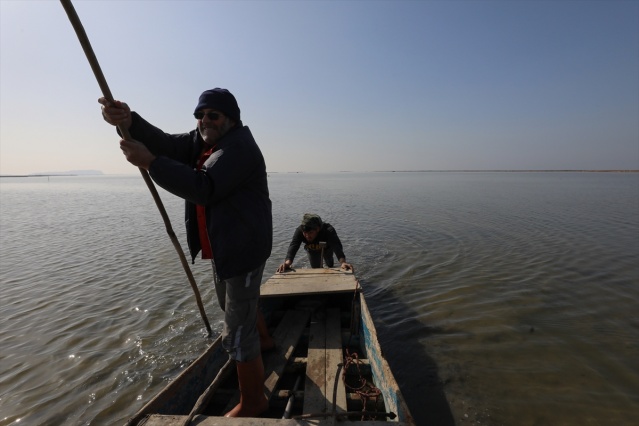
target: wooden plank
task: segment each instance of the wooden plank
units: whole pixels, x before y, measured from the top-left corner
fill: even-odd
[[[312,346],[308,357],[291,360],[298,363],[308,361],[317,366],[307,369],[322,395],[316,398],[318,408],[309,409],[319,415],[313,418],[275,419],[253,418],[236,419],[212,416],[196,415],[191,424],[207,426],[236,426],[276,425],[331,426],[337,424],[344,426],[383,426],[390,422],[376,421],[353,422],[332,417],[333,401],[335,396],[336,413],[343,412],[342,403],[348,396],[344,390],[344,399],[340,395],[342,383],[340,366],[343,362],[341,353],[337,357],[337,347],[341,351],[341,343],[335,339],[349,330],[339,330],[339,314],[335,315],[329,308],[328,317],[322,316],[313,321]],[[356,332],[356,339],[366,345],[374,380],[383,392],[387,411],[394,411],[400,416],[389,423],[399,426],[415,426],[389,367],[381,352],[372,319],[364,300],[364,295],[360,293],[361,311],[356,311],[358,329],[361,326],[361,335]],[[313,294],[353,292],[356,287],[361,290],[354,275],[334,269],[304,269],[293,272],[275,275],[265,283],[267,298],[271,287],[271,295]],[[277,345],[275,350],[264,355],[266,379],[264,391],[275,398],[275,389],[280,390],[278,383],[308,322],[310,311],[287,312],[273,335]],[[144,416],[141,412],[168,413],[184,412],[184,410],[170,410],[163,404],[174,406],[183,399],[175,394],[187,393],[193,401],[199,394],[192,382],[193,374],[181,374],[176,380],[181,386],[169,386],[135,417]],[[186,370],[193,370],[199,382],[208,383],[211,367],[215,373],[227,357],[211,362],[204,356]],[[155,414],[144,419],[146,426],[172,426],[182,424],[187,416]],[[164,407],[153,412],[159,404]],[[323,380],[321,360],[323,356]],[[307,390],[298,393],[309,394]],[[312,381],[307,378],[306,385]],[[305,408],[304,413],[310,414]]]
[[[265,366],[265,386],[268,399],[270,397],[284,371],[287,362],[292,355],[308,322],[310,315],[310,311],[306,310],[291,310],[287,312],[274,332],[273,337],[276,343],[276,350],[264,355],[263,359]]]
[[[256,418],[237,418],[213,417],[198,415],[193,420],[191,424],[193,426],[282,426],[289,426],[308,425],[312,424],[299,421],[290,419],[286,420],[278,419]],[[164,415],[155,415],[150,417],[144,426],[180,426],[184,421],[187,416]]]
[[[328,426],[333,424],[332,419],[281,419],[259,418],[234,418],[218,417],[198,415],[193,420],[192,425],[195,426]],[[166,415],[154,415],[149,417],[144,426],[176,426],[181,424],[186,416]],[[367,421],[359,422],[341,421],[337,424],[341,426],[411,426],[411,424],[399,422]]]
[[[359,285],[353,273],[332,269],[301,269],[299,270],[273,275],[268,281],[261,286],[261,297],[270,297],[288,295],[337,293],[344,292],[353,292]]]
[[[306,376],[304,394],[303,413],[305,414],[326,412],[326,352],[325,347],[326,343],[325,324],[326,326],[325,318],[320,314],[311,319],[307,360]]]
[[[377,333],[370,312],[362,294],[360,299],[361,307],[362,330],[370,366],[376,386],[381,390],[385,403],[387,411],[396,413],[398,417],[397,421],[411,424],[415,424],[391,370],[383,354],[377,337]]]
[[[198,399],[188,416],[183,425],[189,425],[194,416],[202,412],[208,404],[217,390],[219,389],[221,385],[230,375],[233,370],[235,370],[236,364],[232,359],[228,359],[225,365],[221,368],[216,377],[204,392]]]
[[[222,348],[221,337],[218,337],[200,357],[192,363],[164,388],[160,393],[155,396],[127,421],[126,425],[134,425],[147,414],[156,413],[167,413],[184,412],[194,405],[198,397],[206,388],[229,357]]]
[[[307,324],[310,316],[310,312],[306,310],[289,310],[285,314],[273,334],[273,338],[275,341],[275,350],[263,355],[263,361],[265,368],[265,380],[264,387],[265,395],[270,399],[283,373],[288,360],[292,355]],[[228,412],[239,403],[240,395],[238,389],[225,408],[224,412]]]
[[[327,309],[326,322],[326,386],[327,412],[333,412],[333,401],[335,401],[335,413],[347,412],[346,393],[345,386],[341,376],[344,360],[343,355],[340,312],[339,307]]]

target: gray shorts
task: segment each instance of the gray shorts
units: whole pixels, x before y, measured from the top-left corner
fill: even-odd
[[[249,273],[223,280],[215,280],[215,288],[220,306],[225,313],[225,319],[222,337],[222,345],[232,359],[243,362],[257,358],[261,353],[259,335],[256,327],[258,303],[260,292],[260,287],[265,263]],[[216,278],[215,268],[213,274]]]

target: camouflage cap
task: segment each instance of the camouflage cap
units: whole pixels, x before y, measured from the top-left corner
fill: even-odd
[[[321,219],[318,215],[310,213],[305,213],[302,219],[301,225],[303,230],[310,230],[318,228],[321,228],[322,224],[322,220]]]

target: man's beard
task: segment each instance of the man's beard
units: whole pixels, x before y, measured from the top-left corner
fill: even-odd
[[[204,132],[200,127],[200,133],[205,143],[212,146],[213,145],[220,140],[223,136],[227,134],[232,127],[229,117],[225,117],[224,122],[220,125],[213,128],[204,128]],[[212,140],[213,136],[208,133],[212,131],[216,132],[217,136]]]

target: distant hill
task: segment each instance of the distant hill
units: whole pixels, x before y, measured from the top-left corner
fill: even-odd
[[[104,175],[103,171],[95,170],[69,170],[71,171],[59,172],[38,172],[21,175],[0,174],[0,177],[27,177],[50,176],[81,176],[79,175],[87,176],[94,175],[92,176],[100,175]]]
[[[47,175],[45,176],[66,175],[103,175],[104,173],[99,170],[69,170],[71,171],[59,172],[43,172],[31,173],[30,175],[34,176]]]

